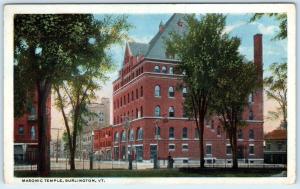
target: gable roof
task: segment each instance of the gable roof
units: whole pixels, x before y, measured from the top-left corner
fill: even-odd
[[[277,129],[275,130],[274,130],[266,134],[264,138],[267,140],[286,140],[287,138],[287,133],[286,129]]]

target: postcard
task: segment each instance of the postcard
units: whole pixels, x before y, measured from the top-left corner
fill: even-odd
[[[251,183],[293,184],[296,177],[296,118],[295,107],[296,97],[295,18],[296,12],[294,4],[68,4],[36,5],[15,4],[5,6],[4,19],[4,142],[4,173],[6,183],[89,183],[93,184],[142,183],[162,184],[241,183]]]

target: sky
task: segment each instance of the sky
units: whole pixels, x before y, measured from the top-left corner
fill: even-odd
[[[239,50],[248,60],[253,61],[253,36],[258,33],[263,34],[263,49],[264,77],[268,75],[268,67],[275,62],[283,62],[287,60],[287,40],[271,40],[279,30],[279,22],[273,18],[265,17],[254,22],[249,23],[252,14],[226,14],[226,26],[224,31],[233,37],[237,37],[241,39],[241,44]],[[166,22],[173,14],[130,14],[128,17],[128,22],[133,25],[128,34],[130,40],[147,43],[151,40],[158,31],[160,22],[166,23]],[[112,122],[112,83],[118,76],[118,71],[122,65],[125,49],[125,41],[123,44],[113,45],[109,51],[112,56],[113,62],[118,68],[113,73],[109,74],[109,79],[105,84],[101,90],[97,92],[98,99],[97,102],[100,102],[100,97],[107,97],[111,99],[111,124]],[[64,128],[61,113],[54,108],[52,108],[52,123],[53,127],[57,127]],[[267,99],[264,95],[264,116],[268,117],[268,111],[276,109],[276,102]],[[270,131],[278,127],[280,122],[277,120],[273,120],[265,119],[264,128],[264,132]],[[96,18],[101,19],[101,15],[95,15]]]

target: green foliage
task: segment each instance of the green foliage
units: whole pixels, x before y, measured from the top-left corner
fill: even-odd
[[[270,111],[269,113],[272,119],[277,119],[281,116],[283,116],[283,123],[285,128],[287,125],[287,63],[283,62],[285,63],[274,63],[270,65],[269,70],[271,74],[271,75],[265,78],[264,81],[265,91],[269,99],[273,99],[274,100],[279,104],[279,108],[275,111]]]
[[[215,76],[217,66],[223,58],[222,46],[222,42],[228,38],[227,36],[222,34],[225,24],[226,17],[220,14],[207,14],[198,20],[195,15],[188,15],[185,19],[188,25],[189,31],[183,35],[176,33],[171,33],[171,37],[166,41],[167,47],[167,53],[174,54],[181,60],[177,68],[180,73],[185,72],[183,79],[183,86],[187,86],[188,90],[188,94],[185,103],[185,108],[188,115],[193,118],[204,117],[206,113],[211,93],[212,93],[216,79]],[[194,109],[192,104],[195,104]]]
[[[126,32],[130,26],[126,21],[127,17],[123,16],[114,17],[107,16],[101,20],[94,19],[93,15],[87,14],[21,14],[15,15],[14,22],[14,43],[15,49],[14,54],[15,64],[18,70],[21,75],[15,74],[15,83],[19,83],[23,81],[33,81],[31,82],[24,82],[23,86],[27,90],[23,90],[15,86],[14,91],[17,96],[26,96],[23,91],[32,91],[35,84],[39,82],[45,85],[56,84],[68,79],[79,68],[83,71],[90,68],[99,66],[99,63],[106,64],[110,63],[110,57],[106,55],[106,51],[110,48],[111,44],[119,42],[126,36]],[[22,103],[15,103],[14,110],[22,109]],[[88,59],[88,64],[82,61]]]
[[[250,18],[250,22],[253,22],[260,19],[264,16],[273,17],[280,22],[279,24],[279,28],[280,30],[275,36],[273,39],[278,40],[285,39],[287,36],[287,14],[285,13],[256,13]]]
[[[34,85],[31,80],[27,80],[26,83],[28,87],[29,85],[28,89],[24,83],[25,82],[22,76],[25,75],[17,66],[14,66],[14,103],[16,108],[14,110],[14,117],[21,117],[27,110],[28,112],[28,108],[32,106],[33,96],[34,96],[34,92],[35,91],[29,90],[33,88],[32,86]]]
[[[213,98],[212,102],[211,107],[216,114],[220,116],[225,130],[230,131],[232,127],[236,127],[243,126],[242,115],[244,108],[247,104],[249,95],[255,91],[258,87],[262,87],[258,80],[257,75],[256,67],[253,63],[249,62],[245,62],[241,56],[236,56],[218,68],[220,68],[218,74],[217,87],[213,94]]]
[[[199,21],[195,15],[186,15],[185,20],[188,26],[188,32],[181,34],[175,32],[170,34],[170,39],[166,39],[167,53],[174,55],[181,61],[176,68],[178,73],[183,73],[183,82],[181,86],[187,87],[187,95],[184,104],[184,110],[187,116],[191,118],[195,121],[199,135],[199,139],[201,168],[204,168],[204,151],[203,146],[204,124],[205,117],[207,116],[208,110],[212,99],[211,98],[216,88],[218,67],[228,60],[230,53],[236,53],[229,46],[238,47],[240,42],[237,38],[229,38],[228,35],[224,34],[225,23],[226,17],[221,14],[205,14]]]

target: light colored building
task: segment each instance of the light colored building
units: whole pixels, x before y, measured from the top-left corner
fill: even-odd
[[[87,116],[85,116],[85,120],[87,121],[86,125],[84,125],[82,131],[79,135],[77,142],[77,149],[78,155],[76,156],[80,158],[83,157],[86,159],[88,158],[89,154],[91,151],[92,145],[91,147],[92,137],[92,131],[98,129],[104,128],[109,126],[110,122],[110,102],[109,98],[101,98],[101,102],[99,103],[92,103],[87,105],[87,109],[91,112],[91,115]]]

